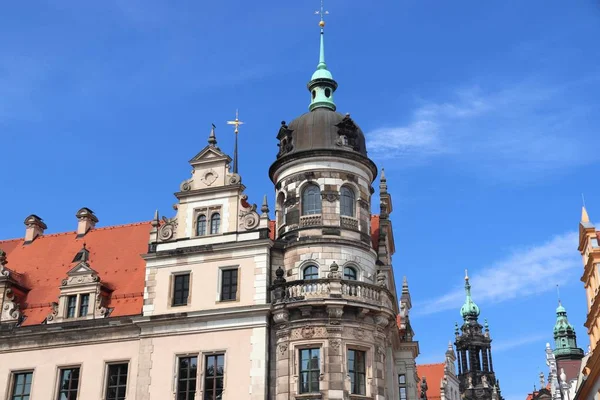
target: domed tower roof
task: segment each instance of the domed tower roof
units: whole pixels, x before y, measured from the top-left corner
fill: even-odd
[[[291,132],[293,147],[288,153],[295,153],[303,151],[322,149],[331,149],[338,150],[353,151],[365,156],[367,155],[363,131],[354,123],[349,114],[343,115],[329,108],[323,107],[319,107],[295,119],[289,124],[288,128]]]
[[[353,159],[367,165],[372,171],[374,180],[378,170],[375,165],[367,156],[364,133],[348,114],[344,115],[336,111],[336,105],[334,101],[334,93],[338,86],[327,66],[325,61],[324,42],[324,30],[325,22],[321,19],[320,24],[320,49],[318,65],[307,86],[311,96],[308,112],[298,117],[288,124],[283,121],[277,137],[281,143],[277,161],[271,166],[270,175],[272,179],[277,168],[291,159],[295,159],[305,156],[316,156],[335,153],[336,156]]]
[[[556,359],[581,359],[584,355],[583,350],[577,347],[576,336],[575,330],[572,324],[569,323],[566,310],[559,300],[559,304],[556,310],[556,322],[553,330],[553,334],[555,341],[555,347],[554,352]]]
[[[465,271],[465,287],[466,297],[465,302],[462,306],[460,311],[462,316],[465,321],[472,319],[476,320],[480,314],[480,310],[479,308],[472,299],[471,294],[471,286],[470,286],[468,274]]]

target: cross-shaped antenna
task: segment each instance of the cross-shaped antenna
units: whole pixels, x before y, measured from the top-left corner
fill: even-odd
[[[322,29],[325,25],[324,16],[329,14],[329,12],[325,10],[324,9],[324,0],[321,0],[321,5],[320,10],[315,11],[315,15],[320,15],[320,21],[319,25],[320,25]]]

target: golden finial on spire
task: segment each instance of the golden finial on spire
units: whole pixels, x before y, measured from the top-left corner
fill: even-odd
[[[239,131],[239,125],[241,125],[245,123],[241,121],[240,121],[238,117],[239,116],[238,111],[236,108],[236,115],[235,120],[231,121],[227,121],[227,124],[230,125],[234,125],[234,132],[237,134]]]
[[[320,10],[315,11],[316,16],[317,15],[320,15],[320,20],[319,25],[321,29],[323,29],[325,25],[324,16],[329,14],[329,12],[325,10],[324,9],[324,2],[325,1],[321,0],[321,5]]]

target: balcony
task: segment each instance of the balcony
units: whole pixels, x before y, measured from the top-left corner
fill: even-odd
[[[358,221],[356,218],[345,216],[340,216],[340,226],[343,228],[358,230]]]
[[[322,225],[322,218],[320,214],[314,214],[310,215],[300,216],[300,227],[318,226]]]
[[[330,278],[328,279],[302,280],[296,280],[279,284],[273,285],[272,290],[274,304],[285,304],[289,306],[298,303],[299,306],[308,302],[316,301],[321,302],[328,299],[343,300],[364,303],[377,307],[383,307],[392,308],[393,297],[387,288],[380,286],[358,281],[353,281]]]

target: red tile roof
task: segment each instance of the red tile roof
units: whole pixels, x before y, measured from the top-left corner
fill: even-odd
[[[562,369],[564,369],[567,378],[567,382],[573,379],[577,379],[581,366],[581,360],[557,360],[557,367],[559,372]]]
[[[269,220],[269,237],[271,240],[275,240],[276,221]]]
[[[20,283],[30,289],[25,298],[19,301],[25,320],[22,325],[33,325],[42,323],[51,311],[51,304],[58,301],[61,283],[73,265],[72,260],[85,243],[90,254],[89,264],[98,274],[102,283],[113,289],[109,301],[108,307],[113,309],[111,316],[123,316],[141,314],[145,281],[145,262],[140,255],[146,253],[151,226],[148,222],[92,229],[83,238],[77,239],[76,232],[70,232],[40,236],[26,246],[22,238],[10,240],[0,241],[0,248],[7,253],[7,268],[17,273]]]
[[[379,246],[378,243],[379,242],[380,222],[379,224],[380,219],[379,215],[372,214],[371,219],[371,236],[372,244],[373,248],[377,251]]]
[[[428,388],[427,393],[427,399],[441,399],[441,392],[440,388],[441,384],[444,374],[445,363],[436,363],[434,364],[427,364],[417,365],[417,374],[419,378],[419,383],[424,375],[426,378]],[[418,393],[420,393],[420,383],[418,385]]]

